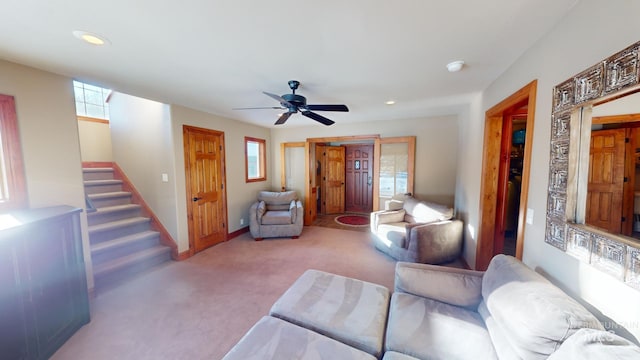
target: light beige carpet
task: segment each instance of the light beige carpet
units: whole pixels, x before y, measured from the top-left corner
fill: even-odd
[[[138,276],[127,282],[97,295],[91,305],[91,323],[81,328],[51,359],[220,359],[258,319],[267,314],[272,304],[306,269],[313,268],[380,284],[392,289],[395,261],[375,250],[370,241],[368,232],[361,232],[312,226],[305,227],[299,239],[268,239],[255,243],[248,233],[207,250],[183,262],[170,262]]]

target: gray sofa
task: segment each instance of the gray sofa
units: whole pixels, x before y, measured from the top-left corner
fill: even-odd
[[[299,200],[295,191],[274,192],[268,191],[261,191],[256,202],[250,208],[250,218],[249,225],[251,234],[256,241],[262,240],[263,238],[282,237],[287,237],[296,238],[302,233],[304,218],[304,210],[302,204]]]
[[[433,264],[439,264],[456,260],[461,254],[463,242],[463,222],[453,218],[454,213],[453,208],[432,202],[422,201],[412,197],[406,197],[400,200],[393,200],[385,203],[385,210],[372,212],[370,216],[370,225],[372,239],[376,248],[399,261]]]
[[[395,288],[390,300],[385,287],[314,270],[302,275],[305,281],[297,281],[274,305],[270,316],[264,316],[223,359],[375,359],[381,357],[385,360],[486,359],[640,359],[640,348],[626,339],[605,331],[594,315],[543,277],[512,257],[499,255],[492,260],[486,272],[482,272],[422,264],[399,262],[396,268]],[[384,334],[379,331],[380,316],[387,318]],[[295,323],[282,318],[282,314],[294,315]],[[382,351],[365,345],[383,343]],[[362,308],[378,309],[375,317]],[[380,294],[372,297],[373,306],[367,303],[374,292]],[[389,301],[388,310],[380,301]]]

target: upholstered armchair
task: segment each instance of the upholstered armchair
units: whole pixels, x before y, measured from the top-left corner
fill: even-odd
[[[401,200],[394,200],[386,204],[386,209],[371,213],[370,225],[372,238],[376,248],[399,261],[433,264],[438,264],[455,260],[460,256],[462,250],[463,236],[463,222],[453,218],[453,209],[444,205],[418,200],[411,196]]]
[[[258,201],[253,204],[250,209],[250,231],[255,240],[260,242],[263,238],[280,237],[285,237],[298,238],[302,231],[304,218],[304,212],[302,204],[297,198],[297,193],[293,191],[277,192],[261,191],[258,197]]]

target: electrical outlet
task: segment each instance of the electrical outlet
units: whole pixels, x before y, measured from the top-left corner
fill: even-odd
[[[242,217],[240,220],[240,225],[244,225],[244,220]]]

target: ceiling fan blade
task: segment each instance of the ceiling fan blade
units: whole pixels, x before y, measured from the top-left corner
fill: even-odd
[[[342,104],[338,105],[339,104],[333,105],[319,105],[315,104],[317,105],[309,105],[305,106],[310,110],[317,111],[331,111],[348,112],[349,110],[347,106]]]
[[[275,107],[250,107],[236,108],[232,108],[232,110],[246,110],[263,109],[287,109],[283,107],[277,107],[273,106]]]
[[[294,106],[282,97],[275,94],[270,93],[266,92],[263,91],[264,94],[276,100],[284,107],[290,108]]]
[[[286,112],[281,115],[275,123],[274,125],[279,125],[284,124],[287,120],[293,113],[294,112]]]
[[[334,121],[331,120],[325,117],[310,111],[301,111],[302,115],[303,115],[321,123],[328,126],[334,124]]]

